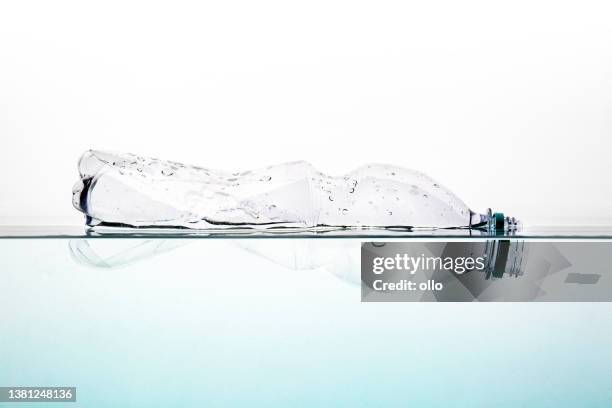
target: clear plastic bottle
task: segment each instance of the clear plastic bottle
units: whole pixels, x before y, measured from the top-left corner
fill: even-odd
[[[421,228],[476,228],[507,232],[515,230],[518,226],[517,221],[497,213],[478,214],[469,209],[459,198],[423,173],[393,166],[374,164],[366,165],[339,177],[333,177],[320,172],[307,162],[292,162],[250,171],[230,173],[134,155],[95,151],[86,151],[79,161],[80,180],[75,184],[73,191],[73,205],[86,215],[88,225],[206,229],[249,228],[265,229],[282,228],[314,229],[324,227],[412,229]]]

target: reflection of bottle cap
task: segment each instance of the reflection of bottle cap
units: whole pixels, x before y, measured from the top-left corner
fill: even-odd
[[[496,240],[487,240],[484,251],[487,261],[485,269],[486,275],[486,279],[492,278],[501,278],[505,275],[513,277],[517,277],[523,275],[528,251],[524,241]]]

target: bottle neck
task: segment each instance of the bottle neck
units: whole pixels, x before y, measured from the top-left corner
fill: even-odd
[[[512,234],[521,229],[521,222],[513,217],[506,217],[502,212],[494,212],[489,208],[486,214],[471,213],[470,222],[470,228],[485,230],[491,235]]]

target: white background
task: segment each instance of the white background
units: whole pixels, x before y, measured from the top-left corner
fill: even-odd
[[[526,224],[612,224],[612,192],[610,155],[612,146],[612,8],[607,1],[559,1],[471,2],[467,1],[367,2],[329,0],[303,2],[277,1],[153,2],[9,1],[0,4],[0,215],[3,223],[79,223],[83,220],[71,206],[71,187],[77,177],[76,161],[86,148],[127,151],[231,170],[250,168],[304,158],[326,172],[341,173],[366,162],[385,162],[423,170],[454,191],[477,211],[490,207],[521,218]]]

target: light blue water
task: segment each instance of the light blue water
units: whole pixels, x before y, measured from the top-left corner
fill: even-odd
[[[95,253],[115,268],[87,265],[74,251],[86,250],[85,241],[61,239],[0,239],[0,386],[77,386],[78,403],[39,403],[34,406],[99,407],[182,407],[275,406],[556,407],[612,407],[612,303],[361,303],[358,283],[358,241],[337,240],[183,240],[165,244],[166,252],[150,257],[150,244],[128,239],[90,240]],[[330,254],[322,255],[319,246],[338,245]],[[29,404],[0,404],[0,406],[33,406]]]

